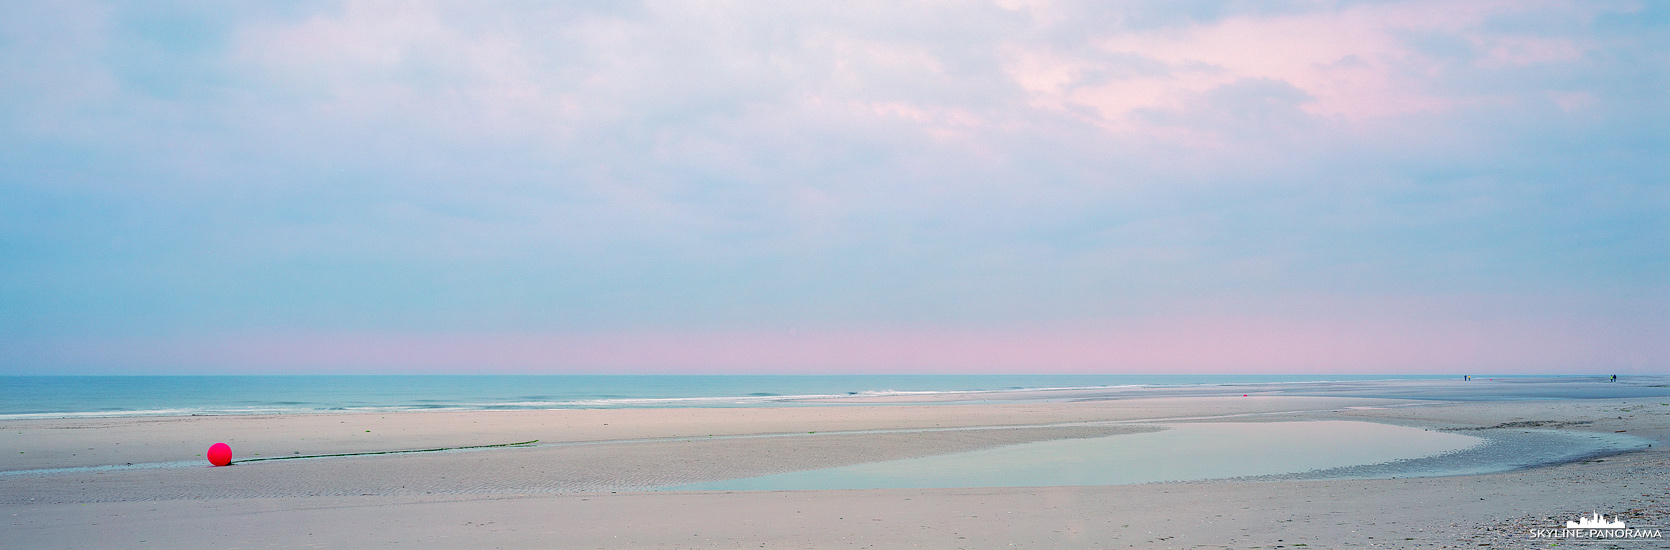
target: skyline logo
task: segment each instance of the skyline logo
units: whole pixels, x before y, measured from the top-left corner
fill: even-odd
[[[1657,528],[1628,528],[1622,517],[1614,515],[1611,519],[1595,510],[1588,516],[1578,516],[1577,521],[1565,521],[1565,528],[1533,529],[1528,533],[1531,540],[1592,540],[1597,539],[1620,540],[1662,540],[1661,530]]]

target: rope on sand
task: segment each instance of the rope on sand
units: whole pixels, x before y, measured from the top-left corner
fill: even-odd
[[[383,451],[344,453],[312,455],[264,457],[238,460],[234,463],[239,463],[276,460],[355,456],[397,454],[447,451],[456,450],[476,449],[521,446],[536,443],[540,440],[532,440],[523,442],[481,445],[449,447],[422,449]]]

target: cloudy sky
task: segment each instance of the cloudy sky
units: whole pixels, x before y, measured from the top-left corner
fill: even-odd
[[[21,1],[0,3],[0,373],[482,372],[592,373],[1670,373],[1670,5],[1643,1],[1133,1],[731,2]]]

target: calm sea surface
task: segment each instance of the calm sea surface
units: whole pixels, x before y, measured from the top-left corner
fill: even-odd
[[[777,406],[788,404],[817,404],[819,397],[914,394],[978,391],[999,392],[1033,389],[1151,386],[1202,386],[1261,383],[1450,378],[1446,376],[1126,375],[1080,376],[1063,375],[777,376],[635,375],[432,375],[298,376],[0,376],[0,418],[207,414],[273,414],[342,411],[453,410]]]

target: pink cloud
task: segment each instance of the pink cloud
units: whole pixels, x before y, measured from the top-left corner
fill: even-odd
[[[1093,49],[1061,52],[1020,43],[1008,46],[1006,69],[1013,80],[1032,93],[1034,107],[1066,109],[1076,106],[1093,108],[1112,130],[1142,130],[1126,117],[1138,109],[1178,109],[1187,98],[1242,79],[1271,79],[1289,83],[1313,97],[1303,108],[1314,115],[1336,117],[1351,121],[1423,112],[1443,112],[1469,99],[1440,95],[1422,88],[1448,61],[1412,49],[1405,41],[1408,36],[1434,32],[1459,37],[1484,53],[1480,66],[1522,65],[1579,59],[1583,51],[1597,47],[1570,37],[1536,37],[1486,30],[1480,25],[1494,16],[1530,12],[1563,12],[1574,18],[1592,17],[1594,13],[1628,7],[1601,3],[1537,2],[1440,2],[1412,1],[1349,6],[1294,15],[1233,17],[1203,25],[1109,35],[1094,41]],[[1132,56],[1162,63],[1166,70],[1107,79],[1101,83],[1077,84],[1082,76],[1106,68],[1105,54]]]

